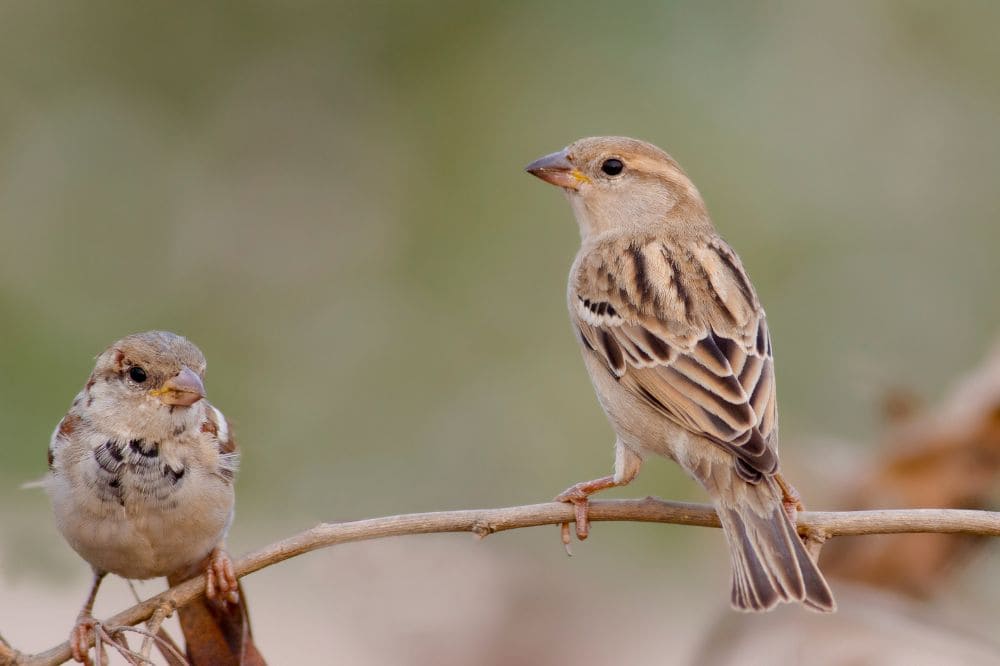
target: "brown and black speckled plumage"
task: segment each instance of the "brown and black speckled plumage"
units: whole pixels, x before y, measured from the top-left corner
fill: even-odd
[[[578,301],[572,315],[583,336],[628,390],[653,398],[664,416],[730,450],[745,464],[736,469],[753,482],[777,469],[775,398],[772,357],[765,350],[769,347],[765,316],[742,274],[729,268],[720,257],[718,239],[700,238],[692,248],[681,248],[667,240],[650,238],[639,241],[611,236],[589,248],[585,259],[577,262],[570,289]],[[590,307],[579,307],[580,299],[591,303]],[[609,267],[604,263],[609,257],[616,265]]]
[[[817,610],[834,610],[833,597],[817,567],[808,556],[783,505],[784,494],[778,472],[778,432],[773,357],[765,313],[737,255],[715,232],[699,192],[674,160],[656,146],[624,137],[595,137],[579,141],[530,165],[527,171],[564,189],[581,229],[582,243],[570,273],[568,296],[570,314],[596,393],[617,434],[615,476],[578,484],[559,496],[578,505],[577,531],[584,538],[586,496],[601,489],[631,481],[647,453],[655,453],[674,459],[712,494],[731,549],[733,569],[733,605],[742,610],[766,610],[783,601],[797,601]]]
[[[131,335],[115,343],[99,356],[93,372],[54,432],[48,450],[49,472],[43,484],[51,496],[58,527],[69,543],[95,570],[95,584],[71,638],[75,659],[87,659],[83,645],[93,625],[90,609],[97,586],[105,573],[140,579],[191,573],[195,568],[209,575],[208,600],[200,600],[180,611],[189,649],[197,649],[188,633],[193,624],[183,616],[197,614],[198,605],[210,604],[216,621],[232,624],[224,633],[247,637],[229,662],[194,660],[194,664],[217,663],[264,663],[244,660],[250,654],[260,657],[249,638],[249,627],[224,543],[233,515],[235,499],[233,485],[240,455],[224,415],[204,399],[205,356],[191,342],[172,333],[156,331]],[[213,630],[200,631],[199,636],[213,635]]]

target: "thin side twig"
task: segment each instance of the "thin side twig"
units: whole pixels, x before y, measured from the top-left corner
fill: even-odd
[[[245,555],[234,562],[236,576],[241,577],[277,563],[311,551],[344,543],[415,534],[469,532],[482,536],[513,529],[573,522],[574,508],[566,503],[546,503],[493,509],[450,511],[399,515],[340,523],[325,523]],[[798,530],[808,537],[821,541],[836,536],[915,532],[960,533],[1000,537],[1000,513],[975,510],[908,509],[846,512],[802,512],[798,514]],[[638,500],[600,500],[591,502],[590,517],[592,521],[638,521],[709,527],[720,527],[714,509],[709,505],[663,501],[652,497]],[[107,626],[134,625],[149,619],[157,609],[169,601],[178,609],[204,593],[206,581],[203,574],[119,613],[105,622]],[[55,666],[70,658],[69,643],[63,643],[42,653],[17,657],[14,663],[36,666]]]
[[[133,632],[144,636],[144,646],[146,639],[159,645],[170,653],[172,658],[183,664],[188,663],[177,647],[160,636],[138,626],[123,626],[114,628],[118,633]],[[154,664],[148,653],[130,651],[133,656],[142,663]]]
[[[164,619],[172,614],[174,609],[172,604],[166,612],[165,618],[157,620],[157,610],[147,622],[147,629],[151,629],[155,624],[156,629],[153,633],[156,646],[161,653],[171,666],[190,666],[183,656],[178,659],[181,652],[177,643],[162,624]],[[136,603],[141,603],[142,599],[139,595],[133,580],[127,579],[126,581]],[[146,641],[144,640],[141,653],[148,659],[149,653],[146,649]],[[0,660],[0,666],[4,663]]]
[[[172,611],[172,606],[168,604],[164,604],[155,610],[152,616],[147,622],[147,631],[140,632],[144,637],[139,653],[142,656],[143,660],[151,663],[150,658],[151,651],[155,640],[158,640],[157,635],[164,621]]]

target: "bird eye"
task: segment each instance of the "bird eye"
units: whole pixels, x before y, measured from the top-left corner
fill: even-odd
[[[612,158],[604,161],[601,166],[601,170],[606,174],[612,176],[618,175],[623,171],[624,165],[622,161],[618,159]]]
[[[138,366],[134,366],[129,369],[128,374],[132,381],[139,384],[144,383],[147,379],[147,374],[144,369]]]

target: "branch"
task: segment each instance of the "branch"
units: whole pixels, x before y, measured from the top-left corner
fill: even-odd
[[[414,534],[471,532],[481,537],[497,532],[520,528],[573,522],[574,508],[565,502],[540,504],[493,509],[451,511],[401,515],[339,523],[325,523],[246,555],[234,562],[236,574],[240,577],[307,552],[343,543]],[[1000,513],[975,510],[908,509],[846,512],[803,512],[798,515],[798,529],[804,536],[820,541],[835,536],[916,532],[959,533],[1000,537]],[[638,521],[709,527],[720,527],[714,509],[708,505],[664,501],[653,498],[639,500],[600,500],[590,502],[591,521]],[[179,608],[204,593],[206,579],[202,574],[115,615],[104,623],[109,626],[134,625],[144,621],[165,605]],[[37,666],[61,664],[72,656],[67,642],[36,655],[17,655],[14,664]]]

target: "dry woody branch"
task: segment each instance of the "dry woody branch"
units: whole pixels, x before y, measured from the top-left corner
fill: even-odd
[[[480,537],[505,530],[573,522],[574,507],[563,503],[545,503],[514,507],[407,514],[340,523],[325,523],[241,557],[235,563],[236,574],[241,577],[299,555],[338,544],[405,535],[457,532],[470,532]],[[1000,512],[953,509],[907,509],[837,512],[803,512],[798,515],[798,530],[808,540],[818,544],[834,536],[910,533],[934,533],[1000,536]],[[638,521],[709,527],[720,527],[714,508],[708,505],[664,501],[652,497],[638,500],[602,500],[592,502],[590,516],[591,521]],[[131,626],[145,621],[158,612],[167,614],[205,593],[205,577],[198,576],[117,614],[103,623],[107,626]],[[0,641],[0,663],[37,666],[61,664],[70,658],[70,647],[65,642],[42,653],[31,655],[19,654]]]

